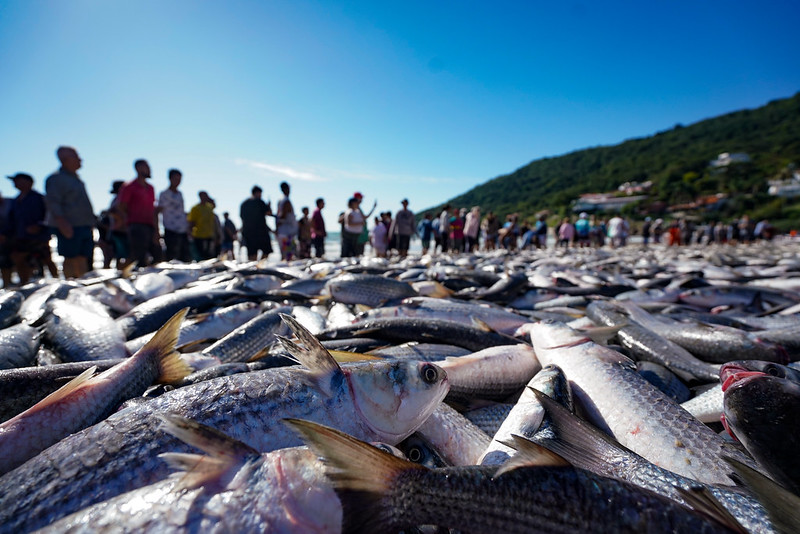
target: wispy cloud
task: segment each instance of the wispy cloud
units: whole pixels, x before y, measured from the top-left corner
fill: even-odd
[[[303,169],[240,158],[235,160],[235,164],[248,167],[270,177],[311,182],[325,182],[347,180],[374,182],[398,182],[436,184],[460,183],[462,179],[430,176],[415,176],[403,174],[394,174],[356,170],[346,170],[327,168],[318,168],[311,170]]]
[[[236,159],[235,164],[245,166],[260,171],[269,176],[278,178],[312,182],[325,182],[330,180],[315,173],[294,168],[282,165],[278,165],[262,162],[244,159]]]

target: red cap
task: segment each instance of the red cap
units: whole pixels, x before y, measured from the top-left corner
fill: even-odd
[[[360,200],[361,199],[363,199],[363,195],[359,192],[355,192],[353,195],[353,197]]]

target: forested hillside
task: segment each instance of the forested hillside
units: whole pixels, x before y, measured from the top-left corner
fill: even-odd
[[[763,211],[754,216],[767,216],[777,219],[800,215],[795,209],[794,201],[767,196],[767,180],[786,174],[792,163],[800,163],[800,92],[792,98],[777,100],[757,109],[739,111],[685,126],[679,125],[649,137],[629,140],[614,146],[603,146],[576,151],[565,155],[537,160],[509,174],[494,178],[447,202],[458,207],[481,206],[484,212],[491,209],[500,215],[517,212],[525,219],[542,210],[557,214],[569,213],[570,203],[583,193],[612,191],[627,181],[653,181],[649,199],[630,209],[634,213],[644,213],[691,201],[700,196],[726,192],[730,197],[722,216],[744,211]],[[749,154],[751,162],[732,165],[721,170],[712,168],[708,163],[724,152]],[[437,206],[428,211],[438,211],[442,206]]]

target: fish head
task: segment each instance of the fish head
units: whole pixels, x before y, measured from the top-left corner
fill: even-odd
[[[724,398],[723,423],[731,435],[746,443],[747,436],[762,432],[772,433],[774,429],[787,422],[787,414],[794,414],[800,407],[800,382],[796,381],[797,377],[795,370],[773,362],[747,361],[739,361],[723,365],[720,371],[720,377]]]
[[[365,425],[382,441],[392,444],[397,444],[417,429],[430,415],[444,398],[449,390],[449,383],[445,371],[430,362],[406,361],[396,361],[392,360],[351,366],[343,370],[348,381],[356,411],[361,417]]]

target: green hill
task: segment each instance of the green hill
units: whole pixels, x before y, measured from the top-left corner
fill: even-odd
[[[749,211],[752,216],[786,220],[800,216],[799,199],[780,199],[767,195],[767,180],[787,174],[791,164],[800,161],[800,93],[790,98],[773,101],[758,109],[738,111],[685,126],[679,125],[649,137],[629,140],[613,146],[602,146],[537,160],[509,174],[497,177],[446,202],[459,207],[481,206],[483,211],[492,210],[500,216],[516,212],[523,218],[530,218],[539,211],[548,210],[554,215],[569,213],[571,203],[582,193],[615,191],[621,183],[652,181],[649,198],[635,206],[624,209],[632,214],[665,213],[668,206],[689,202],[701,196],[722,193],[729,194],[729,201],[713,217],[725,217]],[[724,152],[749,154],[751,162],[734,164],[720,170],[710,167],[709,162]],[[427,211],[439,212],[441,205]]]

